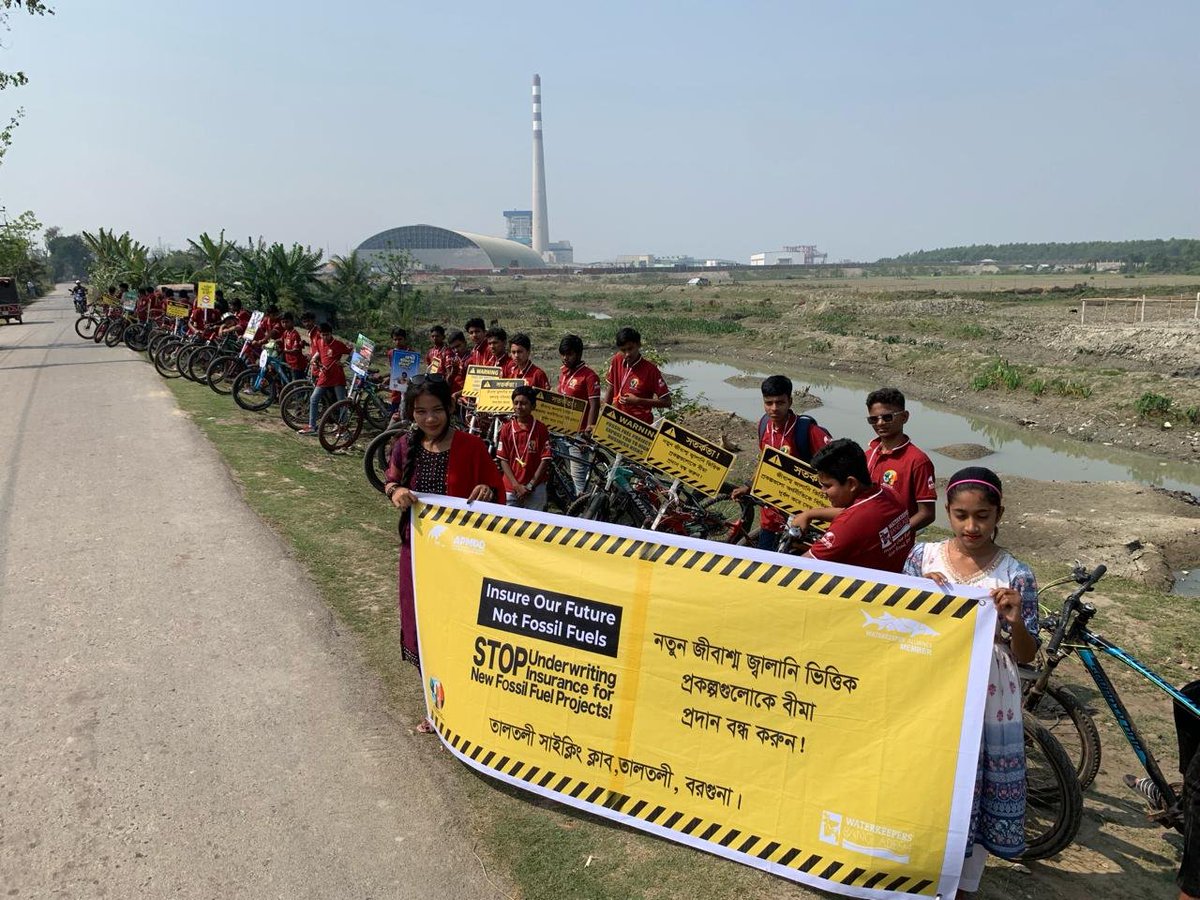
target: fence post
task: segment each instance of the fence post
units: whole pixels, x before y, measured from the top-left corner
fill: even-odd
[[[1139,306],[1140,306],[1139,315],[1139,322],[1144,323],[1145,319],[1145,312],[1146,300],[1145,295],[1142,295]]]
[[[1082,325],[1086,323],[1086,313],[1087,299],[1085,298],[1081,300],[1080,315],[1080,324]],[[1197,301],[1199,307],[1200,305],[1200,292],[1197,293]]]
[[[1196,298],[1196,302],[1194,310],[1194,319],[1200,319],[1200,292],[1197,292]]]

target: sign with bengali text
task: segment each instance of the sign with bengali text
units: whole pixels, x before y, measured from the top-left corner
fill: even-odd
[[[717,495],[735,459],[735,454],[672,422],[663,420],[648,452],[647,461],[652,467],[709,495]]]
[[[515,388],[524,384],[523,379],[499,379],[485,378],[480,380],[475,409],[478,413],[499,414],[513,413],[512,392]]]
[[[208,309],[215,308],[217,285],[215,282],[199,282],[197,286],[196,304],[199,308]]]
[[[822,491],[815,471],[808,463],[770,447],[764,447],[752,478],[751,496],[788,515],[828,506],[829,501]]]
[[[930,581],[501,506],[430,496],[413,517],[411,540],[420,655],[427,711],[444,743],[461,761],[498,779],[598,815],[828,891],[879,898],[953,896],[964,859],[996,614],[982,590],[946,592]]]
[[[168,302],[165,306],[164,312],[167,317],[174,318],[184,318],[190,315],[191,309],[186,305],[173,302]]]
[[[533,415],[553,433],[566,435],[578,433],[581,429],[583,418],[587,408],[587,401],[540,388],[537,390],[537,401]]]

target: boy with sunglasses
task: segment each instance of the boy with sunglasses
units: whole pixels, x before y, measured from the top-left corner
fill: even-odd
[[[877,435],[866,448],[866,460],[871,480],[874,484],[890,488],[909,513],[911,530],[914,534],[935,521],[937,497],[934,468],[928,456],[913,444],[903,429],[910,416],[905,407],[905,396],[896,388],[885,387],[872,392],[866,397],[867,415],[866,420]],[[842,512],[840,508],[829,507],[811,510],[793,517],[790,523],[801,530],[816,521],[834,522]]]
[[[866,452],[869,471],[874,482],[892,488],[909,512],[911,529],[915,532],[934,522],[937,497],[934,468],[931,459],[911,442],[911,438],[905,434],[904,427],[909,418],[903,393],[896,388],[886,387],[871,392],[866,398],[867,420],[877,435],[868,446]]]

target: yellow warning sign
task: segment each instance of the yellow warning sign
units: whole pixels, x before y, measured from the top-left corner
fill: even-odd
[[[709,495],[717,495],[735,459],[735,454],[672,422],[664,420],[650,448],[647,462],[655,468]]]
[[[196,304],[199,308],[206,309],[210,309],[215,308],[217,285],[215,282],[199,282],[197,287]]]
[[[473,398],[478,395],[481,380],[485,378],[499,378],[502,373],[501,367],[495,366],[486,366],[472,365],[467,367],[466,376],[461,396]]]
[[[551,432],[559,434],[574,434],[580,431],[587,404],[585,400],[542,389],[537,389],[537,402],[533,412],[535,418],[545,424]]]
[[[756,468],[750,495],[788,515],[828,506],[829,502],[821,490],[815,470],[808,463],[767,446],[763,450]]]
[[[513,413],[512,394],[513,389],[524,384],[523,379],[496,379],[486,378],[480,380],[475,409],[478,413],[504,414]]]
[[[647,461],[651,445],[657,433],[655,427],[606,404],[602,407],[592,436],[596,443],[628,458],[643,462]]]
[[[172,318],[183,318],[189,316],[191,311],[189,307],[185,305],[174,303],[168,303],[165,307],[165,316]]]

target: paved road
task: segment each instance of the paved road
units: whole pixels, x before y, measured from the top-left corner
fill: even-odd
[[[155,372],[128,350],[86,344],[73,334],[74,312],[64,295],[31,306],[23,326],[0,326],[0,897],[145,898],[496,898],[427,762],[430,752],[387,715],[375,683],[356,658],[352,638],[337,636],[330,612],[279,540],[242,502],[214,451],[176,407]]]

